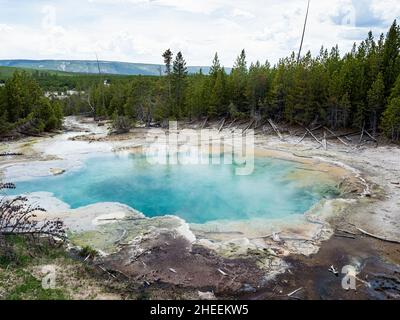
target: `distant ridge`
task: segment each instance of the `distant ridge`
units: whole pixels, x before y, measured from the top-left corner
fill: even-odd
[[[0,60],[0,66],[22,68],[26,68],[38,70],[49,70],[69,72],[94,74],[98,73],[97,61],[93,60],[21,60]],[[164,75],[164,66],[156,64],[135,63],[108,61],[99,61],[101,72],[105,74],[132,75],[154,75],[152,76],[160,75],[160,71]],[[205,66],[204,67],[196,66],[188,66],[188,73],[198,73],[201,68],[203,73],[207,74],[210,68]],[[227,72],[231,72],[228,68]]]

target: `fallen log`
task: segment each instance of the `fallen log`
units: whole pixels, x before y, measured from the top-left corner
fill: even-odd
[[[356,237],[351,235],[345,234],[339,234],[335,233],[334,236],[337,237],[346,238],[355,239]]]
[[[104,268],[103,266],[99,265],[98,266],[101,270],[109,275],[114,278],[118,278],[116,276]]]
[[[328,136],[327,135],[327,139],[335,139],[339,137],[341,138],[343,137],[347,139],[349,139],[348,137],[360,134],[360,131],[356,131],[356,132],[347,133],[343,134],[339,134]]]
[[[255,121],[254,119],[253,119],[244,130],[244,133],[248,132],[246,131],[249,130]]]
[[[387,242],[400,244],[400,241],[392,239],[389,239],[385,237],[373,234],[366,231],[360,228],[355,228],[363,234],[376,239]]]
[[[204,129],[205,125],[207,124],[208,118],[207,116],[203,123],[201,127],[201,129]]]
[[[333,131],[326,127],[323,127],[323,128],[335,137],[343,144],[347,146],[349,146],[348,143],[347,143],[342,139],[341,138],[341,137],[336,135]],[[329,137],[324,137],[327,139],[329,139]]]
[[[233,121],[231,122],[227,128],[228,129],[230,129],[234,123],[235,123],[237,119],[233,119]]]
[[[364,131],[371,139],[377,143],[378,143],[377,139],[373,137],[370,133],[367,132],[369,131],[364,130]]]
[[[319,125],[315,127],[309,130],[313,131],[312,132],[320,129],[323,128],[323,125]]]
[[[16,131],[19,133],[23,135],[35,137],[46,137],[43,135],[30,132],[20,131]]]
[[[224,276],[227,276],[228,274],[219,268],[216,270]]]
[[[296,145],[302,142],[308,134],[307,130],[302,137],[296,144]]]
[[[324,146],[324,144],[320,141],[318,139],[309,129],[305,127],[306,131],[319,143],[323,148]]]
[[[223,118],[221,125],[219,127],[218,132],[222,132],[221,131],[225,123],[226,119],[227,118]]]
[[[280,140],[284,141],[284,139],[280,132],[278,128],[271,119],[268,119],[268,122],[273,129],[280,139]]]
[[[293,291],[286,295],[289,297],[293,296],[293,295],[303,289],[303,287],[301,287]]]
[[[21,156],[24,154],[20,153],[6,152],[4,153],[0,153],[0,157],[13,156]]]
[[[344,229],[336,229],[336,231],[338,231],[342,233],[345,233],[353,236],[357,236],[358,234],[352,232]]]

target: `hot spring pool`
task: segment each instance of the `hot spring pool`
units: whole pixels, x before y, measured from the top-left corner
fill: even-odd
[[[269,158],[256,158],[253,175],[243,176],[235,175],[235,165],[156,165],[148,163],[145,156],[141,154],[119,155],[112,154],[88,158],[80,168],[58,176],[47,176],[18,182],[13,194],[17,194],[44,191],[52,193],[58,198],[75,208],[101,202],[117,202],[125,204],[142,212],[149,217],[171,214],[176,215],[191,223],[203,223],[216,220],[238,220],[256,218],[286,218],[296,215],[301,215],[325,196],[314,186],[305,187],[288,177],[289,173],[296,169],[297,163]]]

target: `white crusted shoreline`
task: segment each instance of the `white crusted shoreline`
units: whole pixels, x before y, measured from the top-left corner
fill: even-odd
[[[387,184],[389,179],[400,181],[400,150],[395,147],[362,148],[355,153],[339,145],[331,144],[327,151],[315,149],[313,143],[305,140],[297,145],[292,137],[283,142],[273,136],[263,136],[256,139],[256,145],[265,155],[293,159],[304,162],[314,162],[313,165],[321,166],[329,171],[342,170],[334,173],[338,175],[349,173],[363,185],[363,192],[357,196],[347,199],[323,200],[301,217],[296,217],[291,221],[280,221],[263,219],[255,221],[219,221],[198,225],[190,225],[178,217],[170,216],[152,218],[140,217],[150,222],[140,227],[143,233],[155,231],[151,223],[161,224],[162,229],[171,231],[185,238],[188,242],[205,246],[227,256],[243,255],[249,250],[272,248],[279,248],[284,256],[293,253],[309,255],[317,252],[321,241],[327,240],[334,232],[329,223],[333,218],[337,217],[375,233],[387,235],[395,239],[400,239],[400,189],[395,185]],[[21,160],[17,163],[7,159],[0,163],[0,171],[4,172],[6,177],[14,181],[23,178],[55,174],[52,169],[69,171],[80,167],[85,158],[95,154],[112,152],[117,149],[127,153],[133,147],[143,143],[147,129],[142,129],[125,139],[106,139],[105,127],[98,127],[93,123],[81,123],[74,118],[66,118],[67,126],[80,127],[87,132],[70,132],[50,138],[37,139],[26,147],[26,142],[12,143],[14,148],[27,149],[32,155],[33,161]],[[91,230],[122,219],[127,216],[142,215],[135,210],[117,203],[98,204],[71,210],[68,205],[57,199],[48,193],[36,193],[31,195],[32,200],[40,204],[48,210],[48,217],[61,217],[72,232],[81,232]],[[83,134],[90,134],[108,141],[71,141],[70,139]],[[283,243],[277,243],[268,237],[274,232],[279,232]],[[379,190],[379,198],[385,193],[385,199],[374,199],[364,197]],[[292,156],[295,151],[307,155],[307,160]],[[372,184],[379,186],[372,191]]]

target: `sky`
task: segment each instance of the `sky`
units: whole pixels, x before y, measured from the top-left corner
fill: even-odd
[[[162,63],[161,53],[170,47],[174,53],[181,51],[189,65],[210,65],[215,52],[219,55],[222,64],[227,67],[231,67],[240,51],[245,47],[248,61],[270,61],[273,65],[280,58],[288,56],[292,51],[298,51],[307,4],[307,0],[72,0],[65,1],[21,0],[0,0],[0,59],[81,59],[94,60],[97,56],[102,60],[148,63]],[[338,43],[341,53],[349,50],[354,42],[359,42],[366,38],[367,32],[371,29],[377,38],[381,32],[386,33],[394,19],[400,20],[400,0],[311,0],[309,18],[303,48],[304,52],[309,50],[314,54],[318,53],[322,45],[329,48]]]

